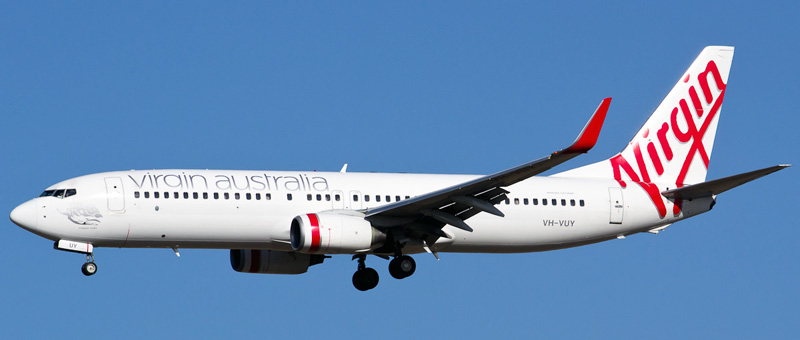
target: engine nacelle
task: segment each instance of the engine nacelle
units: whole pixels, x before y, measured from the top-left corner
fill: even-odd
[[[231,249],[230,254],[231,267],[238,272],[273,274],[301,274],[306,272],[309,266],[324,262],[324,255],[315,255],[292,252],[288,252],[268,250]]]
[[[386,237],[384,233],[371,226],[370,222],[366,221],[362,215],[349,215],[332,212],[323,212],[314,214],[306,214],[295,217],[291,224],[290,235],[292,248],[298,252],[324,254],[349,254],[371,250],[382,246]]]

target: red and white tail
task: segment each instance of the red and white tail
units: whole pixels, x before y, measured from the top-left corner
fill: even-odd
[[[704,49],[695,60],[647,121],[622,152],[607,160],[558,174],[553,176],[565,177],[614,178],[625,188],[629,182],[639,183],[648,192],[658,192],[658,187],[674,188],[705,181],[720,114],[720,109],[724,95],[734,51],[734,47],[720,46],[709,46]]]

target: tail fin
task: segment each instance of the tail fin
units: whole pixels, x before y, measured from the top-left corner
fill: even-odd
[[[704,49],[622,152],[608,160],[565,172],[554,176],[604,178],[611,177],[623,183],[626,178],[634,182],[660,183],[678,186],[699,183],[705,180],[729,73],[734,47],[710,46]]]
[[[734,47],[718,46],[708,46],[703,50],[622,152],[607,160],[558,174],[552,176],[565,177],[613,178],[623,187],[627,186],[626,180],[637,183],[656,200],[661,201],[660,192],[656,185],[673,188],[702,182],[705,180],[729,73],[734,51]]]

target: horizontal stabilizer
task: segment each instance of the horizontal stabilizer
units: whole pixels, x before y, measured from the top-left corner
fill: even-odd
[[[668,190],[661,192],[662,195],[670,199],[689,199],[707,197],[721,193],[751,181],[791,166],[789,165],[778,165],[754,171],[696,184],[674,189]]]

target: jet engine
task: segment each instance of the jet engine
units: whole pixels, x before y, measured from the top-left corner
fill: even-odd
[[[325,255],[317,255],[269,250],[231,249],[230,254],[231,267],[238,272],[273,274],[301,274],[306,272],[309,266],[324,262]]]
[[[306,214],[295,217],[291,223],[290,236],[292,248],[297,251],[303,253],[332,254],[350,254],[372,250],[383,245],[386,238],[386,234],[371,226],[370,222],[366,221],[362,215],[352,215],[333,212],[323,212],[314,214]]]

